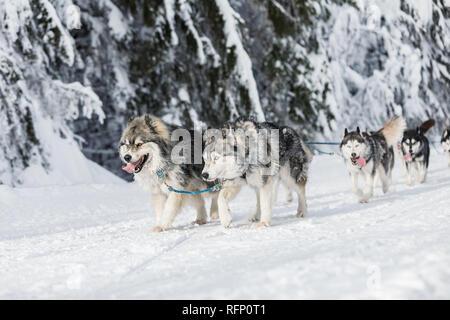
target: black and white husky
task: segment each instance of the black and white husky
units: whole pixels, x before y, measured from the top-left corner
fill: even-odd
[[[441,142],[442,147],[448,158],[448,165],[450,168],[450,127],[446,129],[445,129],[442,135]]]
[[[151,194],[153,204],[156,215],[156,225],[152,230],[158,232],[168,229],[171,225],[176,215],[181,211],[184,206],[189,204],[195,207],[197,214],[196,224],[206,224],[207,215],[203,196],[213,196],[210,215],[212,219],[218,218],[217,199],[217,192],[212,192],[197,194],[182,194],[169,191],[168,186],[180,190],[199,191],[213,186],[201,179],[202,163],[196,164],[194,160],[186,163],[180,163],[172,158],[172,152],[178,141],[173,141],[173,134],[178,128],[170,125],[151,115],[145,115],[129,121],[121,137],[119,151],[121,159],[125,164],[122,168],[129,173],[134,175],[134,179],[146,190]],[[188,134],[193,135],[194,131],[190,130]],[[194,144],[194,138],[188,142]]]
[[[205,163],[202,175],[206,181],[220,181],[223,187],[219,194],[218,201],[219,216],[223,226],[228,227],[232,220],[231,214],[227,203],[236,196],[243,184],[247,184],[255,189],[257,197],[257,209],[251,221],[259,221],[258,226],[270,226],[272,206],[280,178],[283,184],[297,193],[299,203],[296,217],[304,217],[307,209],[306,204],[305,190],[309,165],[312,159],[312,154],[303,143],[297,133],[291,127],[279,127],[274,124],[267,122],[260,123],[248,118],[241,118],[229,124],[206,138],[205,150],[203,155]]]
[[[421,184],[422,183],[426,182],[427,172],[429,163],[430,151],[430,145],[425,133],[434,125],[435,121],[431,119],[426,121],[416,128],[407,130],[404,133],[401,146],[404,161],[406,165],[407,177],[409,186],[413,185],[413,173]]]
[[[376,176],[381,179],[383,193],[387,192],[392,181],[392,171],[394,164],[394,152],[393,147],[397,145],[401,140],[406,126],[405,121],[402,117],[394,117],[389,120],[381,129],[375,132],[361,132],[358,126],[357,131],[349,132],[345,129],[343,140],[340,145],[341,152],[343,156],[351,178],[354,192],[358,197],[361,203],[367,202],[373,194],[373,189],[376,182]],[[365,180],[365,187],[363,192],[358,185],[358,177],[361,175]]]

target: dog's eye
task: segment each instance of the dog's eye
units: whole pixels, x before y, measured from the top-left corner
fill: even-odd
[[[137,147],[141,147],[142,145],[142,143],[138,143],[134,145]]]
[[[359,144],[355,145],[355,148],[358,148],[359,146]]]
[[[219,159],[219,155],[215,155],[214,158],[214,160],[218,160]]]

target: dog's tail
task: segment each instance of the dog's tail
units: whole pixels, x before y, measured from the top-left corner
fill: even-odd
[[[424,122],[420,125],[419,130],[421,133],[425,135],[428,132],[430,128],[434,126],[436,120],[430,119]]]
[[[378,133],[382,134],[385,138],[388,145],[392,147],[396,146],[401,140],[403,136],[404,131],[406,128],[406,123],[403,117],[399,116],[395,116],[387,121],[384,125],[377,133]]]

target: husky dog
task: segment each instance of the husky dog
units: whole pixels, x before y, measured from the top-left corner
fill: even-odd
[[[196,224],[205,224],[207,217],[203,194],[181,194],[169,191],[168,186],[181,190],[198,191],[212,186],[201,178],[202,164],[176,164],[171,158],[171,154],[176,142],[171,140],[171,134],[177,127],[169,125],[152,115],[145,115],[133,119],[129,121],[121,137],[119,151],[121,159],[126,165],[122,167],[126,172],[134,174],[134,178],[143,188],[151,193],[152,201],[156,215],[156,225],[152,230],[158,232],[168,229],[171,225],[175,217],[185,205],[190,204],[196,208],[197,212]],[[217,193],[211,192],[213,198],[211,208],[211,218],[218,218],[217,200]]]
[[[443,131],[441,140],[441,144],[443,148],[445,153],[447,154],[448,160],[448,165],[450,168],[450,127]]]
[[[299,205],[296,217],[303,217],[306,213],[306,206],[305,189],[309,165],[312,159],[312,154],[302,142],[299,136],[291,127],[279,127],[272,123],[267,122],[259,123],[249,118],[240,118],[234,122],[228,124],[220,130],[219,134],[211,139],[207,138],[204,154],[205,164],[202,175],[205,180],[210,181],[218,180],[222,183],[223,187],[219,194],[218,200],[219,216],[224,227],[228,227],[232,219],[227,203],[234,198],[243,184],[247,184],[255,189],[257,197],[257,209],[250,221],[260,221],[257,226],[270,226],[272,204],[279,180],[298,194]],[[268,139],[260,133],[275,130],[279,144],[275,145],[273,140]],[[257,148],[252,150],[252,146]],[[266,152],[266,157],[262,156]],[[269,161],[265,161],[268,157]]]
[[[373,190],[377,176],[381,178],[383,192],[386,193],[392,181],[392,171],[394,164],[394,152],[393,147],[396,146],[401,139],[406,125],[405,120],[401,117],[394,117],[389,120],[378,132],[361,132],[358,126],[357,131],[349,132],[345,128],[344,137],[340,145],[341,152],[343,156],[352,180],[354,193],[358,196],[361,203],[366,203],[373,194]],[[365,178],[365,187],[363,192],[358,188],[358,176],[361,175]]]
[[[425,135],[430,128],[434,125],[435,121],[431,119],[421,124],[420,126],[415,129],[405,130],[401,144],[404,161],[406,165],[408,183],[409,187],[413,184],[412,177],[414,171],[416,176],[420,183],[426,182],[427,172],[428,166],[429,164],[430,148],[429,142]]]

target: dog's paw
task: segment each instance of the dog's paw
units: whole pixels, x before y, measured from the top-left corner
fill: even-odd
[[[362,198],[364,199],[360,199],[359,202],[360,203],[364,204],[362,203],[368,203],[368,199]]]
[[[161,232],[165,230],[160,226],[156,226],[152,228],[152,232]]]
[[[248,218],[249,223],[250,222],[255,222],[259,221],[259,217],[255,214],[251,216]]]
[[[263,227],[269,227],[269,222],[263,221],[260,222],[256,224],[258,225],[256,225],[258,228]]]
[[[219,215],[218,211],[215,211],[210,213],[210,218],[211,220],[215,220],[219,219]]]
[[[303,212],[297,212],[296,217],[297,218],[302,218],[306,216],[306,213],[302,211]]]
[[[192,224],[196,224],[201,225],[206,224],[207,220],[206,222],[206,219],[198,219],[194,221],[193,220]]]
[[[231,217],[229,218],[225,218],[221,219],[221,223],[224,228],[228,228],[230,225],[232,221]]]

